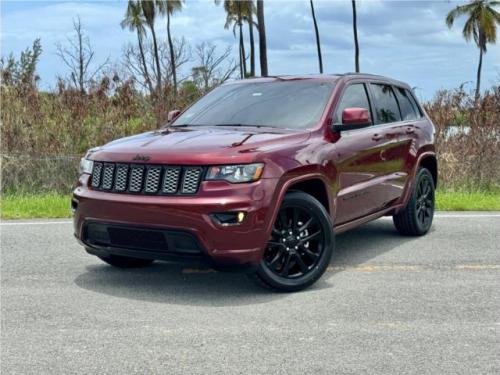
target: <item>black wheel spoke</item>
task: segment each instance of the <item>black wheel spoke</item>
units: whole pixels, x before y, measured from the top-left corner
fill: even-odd
[[[424,191],[423,196],[427,198],[430,193],[430,184],[427,182],[426,182]]]
[[[289,254],[288,256],[287,254],[286,259],[281,272],[282,276],[288,276],[289,272],[290,264],[290,260],[291,258]]]
[[[418,212],[418,219],[422,224],[423,220],[423,210],[420,209]]]
[[[300,268],[301,272],[305,274],[308,270],[308,268],[306,264],[304,262],[299,254],[295,254],[295,259]]]
[[[319,231],[312,234],[302,238],[301,239],[302,242],[306,242],[314,240],[318,238],[321,234],[321,232]]]
[[[276,247],[277,246],[281,247],[285,247],[283,243],[273,241],[269,241],[268,244],[268,245]]]
[[[314,220],[315,219],[311,218],[305,222],[299,229],[299,232],[302,232],[309,228],[314,221]]]
[[[292,224],[292,228],[296,229],[298,228],[298,224],[299,210],[298,208],[294,208],[293,211]]]
[[[305,254],[307,254],[311,259],[315,261],[316,260],[319,258],[319,254],[317,254],[307,249],[306,248]]]
[[[282,252],[280,251],[278,251],[275,256],[269,263],[270,266],[274,267],[274,266],[282,256]]]
[[[430,207],[426,207],[425,210],[426,217],[429,218],[431,217],[431,211]]]

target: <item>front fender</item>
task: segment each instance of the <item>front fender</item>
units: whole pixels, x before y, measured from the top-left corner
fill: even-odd
[[[266,234],[269,238],[271,234],[273,226],[286,193],[288,192],[293,185],[310,180],[320,180],[324,185],[328,201],[328,211],[330,214],[330,218],[334,218],[332,214],[335,212],[335,208],[332,189],[333,184],[327,174],[323,172],[320,166],[306,166],[288,172],[280,178],[274,193],[272,209],[269,210],[266,220],[267,223]],[[304,173],[304,169],[308,169],[310,170]]]

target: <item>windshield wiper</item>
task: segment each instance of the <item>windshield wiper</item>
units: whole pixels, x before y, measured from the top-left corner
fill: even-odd
[[[267,125],[251,124],[231,123],[233,124],[223,124],[205,125],[206,126],[215,126],[240,127],[253,127],[260,128],[264,127],[275,128],[277,127]]]
[[[253,124],[231,123],[225,123],[221,124],[217,123],[215,124],[187,124],[173,125],[169,126],[172,128],[183,127],[249,127],[264,128],[262,127],[271,128],[278,128],[280,127],[265,125]]]

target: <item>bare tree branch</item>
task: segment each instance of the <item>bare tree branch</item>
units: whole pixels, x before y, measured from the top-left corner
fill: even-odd
[[[204,93],[214,86],[222,83],[229,79],[235,72],[238,68],[238,64],[230,57],[232,52],[231,47],[227,47],[221,54],[217,54],[217,46],[211,43],[204,42],[196,46],[195,50],[197,66],[192,69],[193,79]]]
[[[73,28],[76,34],[73,38],[67,37],[67,45],[58,44],[56,53],[61,59],[64,64],[70,70],[69,77],[70,83],[84,95],[90,83],[95,80],[96,76],[109,64],[109,57],[101,64],[94,68],[92,68],[95,56],[95,52],[92,48],[89,39],[84,32],[79,16],[73,22]]]

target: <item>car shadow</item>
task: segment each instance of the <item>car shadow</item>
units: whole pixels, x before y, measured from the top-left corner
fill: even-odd
[[[286,297],[287,294],[270,292],[253,283],[249,278],[240,273],[216,272],[210,269],[201,267],[191,268],[183,264],[160,262],[155,262],[152,266],[140,269],[117,269],[103,263],[86,266],[86,271],[77,277],[74,282],[78,286],[86,290],[118,297],[160,303],[211,306],[243,305],[264,303]],[[377,220],[340,235],[336,238],[336,248],[330,269],[316,284],[301,293],[310,293],[326,288],[334,287],[335,274],[342,271],[343,267],[359,266],[404,243],[415,239],[399,235],[390,220]]]

